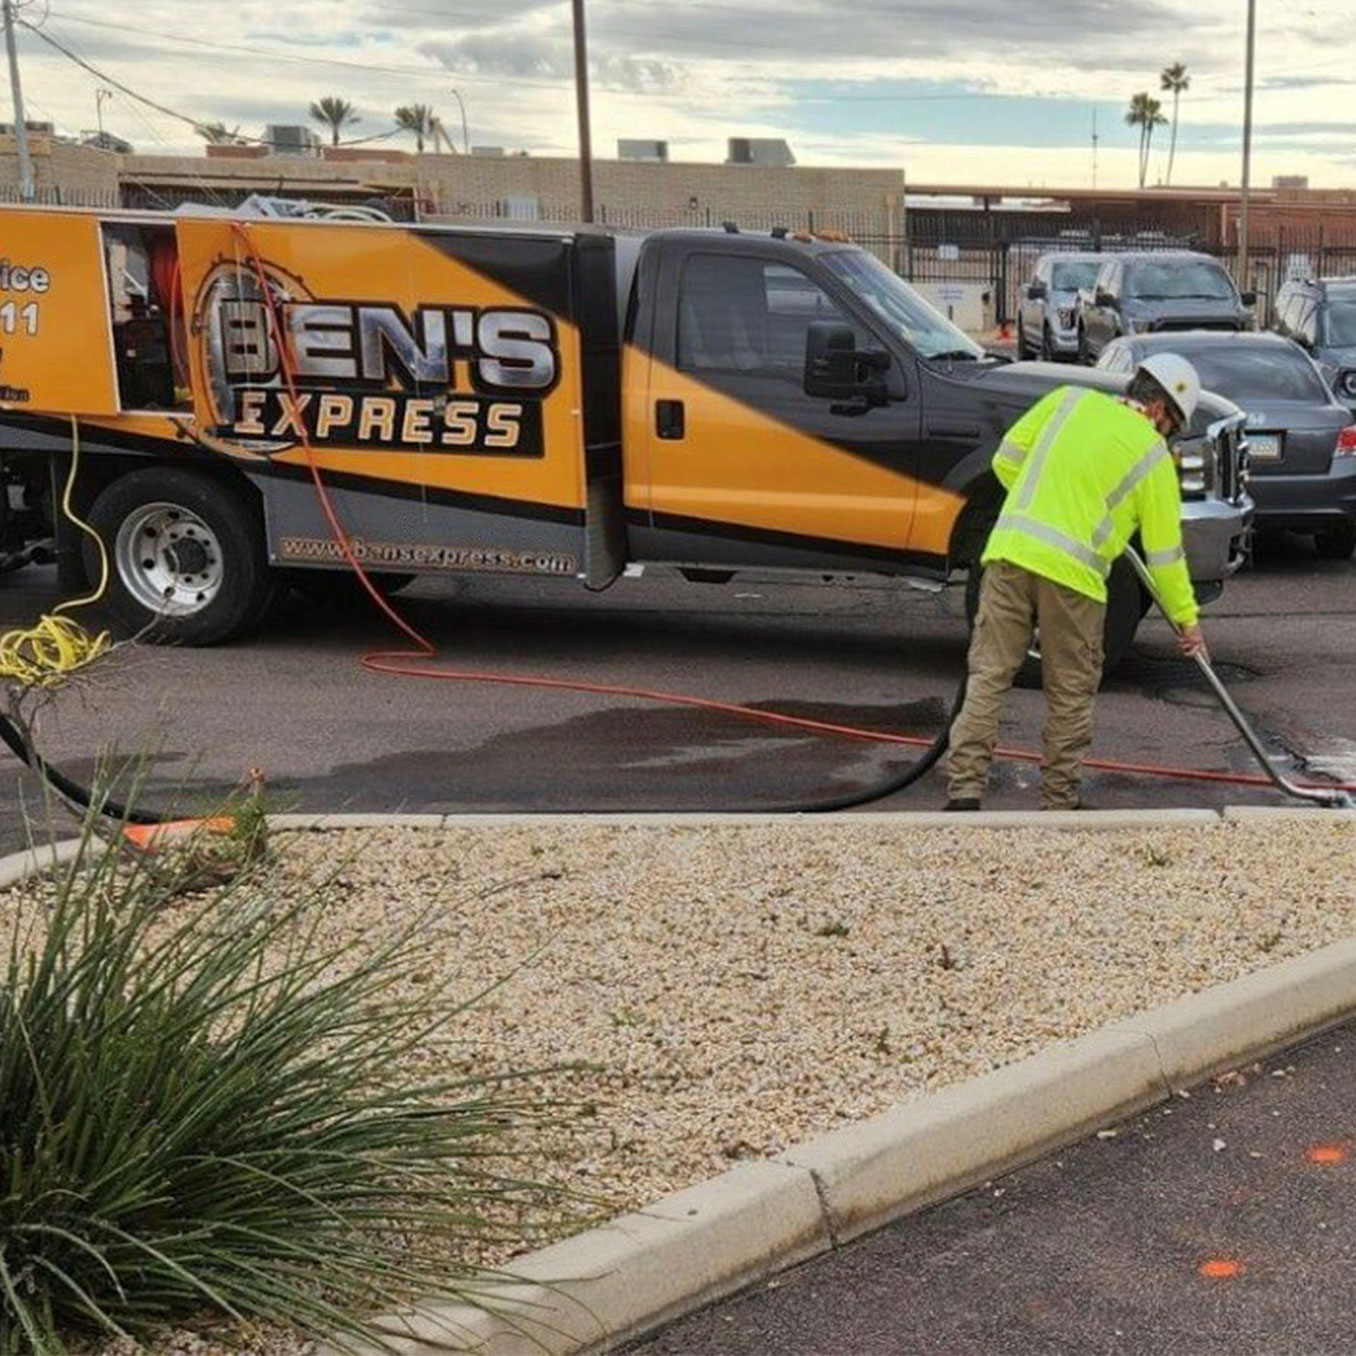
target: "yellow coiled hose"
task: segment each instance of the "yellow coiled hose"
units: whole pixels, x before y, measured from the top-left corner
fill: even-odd
[[[100,578],[97,588],[87,596],[61,603],[50,613],[44,614],[34,626],[12,630],[0,636],[0,678],[22,686],[50,688],[60,685],[73,673],[96,660],[112,648],[112,640],[106,631],[92,636],[77,622],[63,614],[99,601],[106,591],[109,577],[109,565],[105,547],[97,532],[74,513],[71,500],[80,458],[80,436],[78,420],[73,414],[70,418],[72,439],[72,460],[62,499],[62,510],[67,519],[84,531],[96,544],[100,560]]]

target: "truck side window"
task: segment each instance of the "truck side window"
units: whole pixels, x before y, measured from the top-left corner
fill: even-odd
[[[793,266],[748,256],[693,254],[685,263],[680,290],[677,355],[680,370],[695,372],[730,372],[785,376],[799,380],[803,369],[807,327],[811,321],[828,319],[851,323],[833,300],[811,278]],[[866,340],[857,326],[859,345]]]

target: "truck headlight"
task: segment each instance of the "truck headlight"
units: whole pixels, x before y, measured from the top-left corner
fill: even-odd
[[[1194,439],[1190,444],[1180,444],[1173,448],[1173,457],[1178,471],[1180,490],[1184,499],[1201,499],[1209,492],[1212,478],[1212,459],[1205,444]]]

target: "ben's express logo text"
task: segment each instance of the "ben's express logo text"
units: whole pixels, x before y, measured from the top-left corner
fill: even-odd
[[[420,307],[411,318],[394,304],[240,299],[221,299],[212,311],[212,347],[234,398],[229,431],[232,438],[293,443],[305,437],[315,443],[516,456],[542,456],[541,402],[559,382],[559,358],[554,322],[541,312],[515,308]],[[285,336],[290,383],[286,383],[278,347],[279,327]]]

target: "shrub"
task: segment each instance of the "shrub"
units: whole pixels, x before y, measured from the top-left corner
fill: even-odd
[[[70,1333],[145,1336],[164,1323],[206,1313],[291,1323],[319,1336],[377,1338],[362,1315],[426,1294],[492,1305],[493,1282],[470,1262],[474,1246],[521,1232],[511,1215],[538,1209],[547,1188],[506,1178],[495,1167],[507,1133],[555,1115],[523,1079],[470,1073],[440,1081],[411,1073],[409,1056],[465,1006],[435,984],[414,999],[401,996],[399,980],[418,960],[425,919],[374,951],[321,945],[325,883],[300,902],[283,903],[267,872],[253,872],[208,892],[188,896],[163,868],[102,851],[87,825],[79,858],[57,871],[13,934],[0,978],[0,1352],[59,1351]]]

